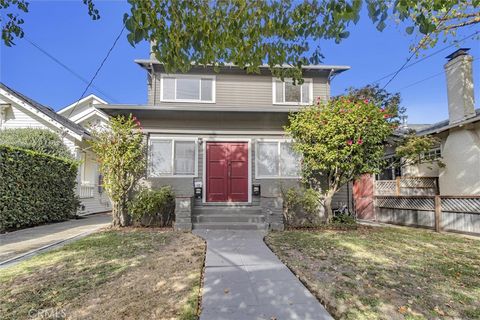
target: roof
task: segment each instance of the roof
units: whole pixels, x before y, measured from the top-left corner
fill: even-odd
[[[17,98],[24,101],[34,108],[41,112],[55,121],[65,127],[77,134],[81,136],[90,136],[89,132],[84,128],[80,125],[73,122],[61,115],[56,113],[52,108],[45,106],[34,100],[11,88],[5,85],[4,83],[0,82],[0,88],[6,91]]]
[[[320,64],[316,65],[303,65],[301,69],[313,71],[317,70],[324,71],[332,71],[333,74],[337,74],[350,69],[350,66],[342,65],[327,65]],[[136,59],[135,62],[141,66],[145,68],[154,65],[164,65],[155,59]],[[236,68],[240,69],[238,66],[232,63],[225,63],[219,67],[230,68]],[[262,69],[267,69],[271,67],[266,64],[263,64],[259,66]],[[281,68],[292,68],[292,66],[288,65],[282,65]]]
[[[69,105],[59,110],[58,113],[61,114],[74,107],[80,105],[89,100],[96,100],[100,102],[102,104],[108,104],[106,101],[93,94],[91,94],[81,99],[76,101]]]
[[[276,108],[262,108],[246,106],[239,108],[226,107],[213,104],[193,104],[188,106],[182,105],[134,105],[122,104],[118,105],[110,104],[100,105],[95,105],[95,107],[111,116],[121,113],[130,113],[142,111],[159,112],[173,112],[171,111],[186,112],[198,111],[205,112],[250,112],[257,113],[261,112],[282,113],[294,111],[298,111],[302,105],[296,105],[276,106]]]
[[[480,121],[480,108],[475,110],[475,116],[470,117],[458,122],[451,124],[450,123],[448,119],[446,120],[441,121],[431,125],[418,131],[417,130],[417,135],[425,135],[439,133],[450,129],[455,127],[474,122]]]

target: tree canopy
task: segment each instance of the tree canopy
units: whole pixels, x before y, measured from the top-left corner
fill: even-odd
[[[191,1],[179,0],[128,0],[131,7],[130,12],[125,14],[124,21],[129,32],[128,41],[133,45],[145,40],[151,42],[156,58],[164,64],[168,71],[187,71],[194,65],[221,65],[226,62],[232,62],[250,72],[258,72],[261,64],[266,63],[275,75],[282,77],[289,76],[296,79],[301,77],[301,65],[319,63],[322,57],[320,40],[332,39],[338,42],[349,36],[349,27],[360,20],[362,7],[366,7],[369,18],[381,32],[388,24],[403,23],[406,32],[419,34],[421,39],[412,46],[414,50],[434,46],[439,39],[452,39],[459,28],[480,23],[480,0],[388,0],[384,1],[370,0],[307,0],[303,1],[287,0],[242,0],[218,1],[200,0]],[[7,47],[13,45],[15,37],[23,37],[23,15],[28,12],[28,0],[0,0],[2,38]],[[83,0],[93,20],[100,18],[99,12],[95,5],[95,0]],[[293,68],[278,68],[285,64]]]

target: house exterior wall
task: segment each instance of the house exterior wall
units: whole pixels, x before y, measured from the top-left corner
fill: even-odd
[[[443,160],[445,164],[445,168],[441,168],[439,174],[439,182],[441,195],[476,195],[480,194],[480,123],[477,123],[475,126],[467,128],[463,127],[451,130],[445,141],[443,148]]]
[[[289,116],[285,113],[251,113],[205,112],[201,113],[189,112],[175,112],[171,113],[163,112],[164,116],[142,118],[140,114],[136,115],[142,124],[145,133],[151,137],[186,138],[196,138],[198,149],[197,161],[198,165],[198,174],[195,178],[171,177],[153,177],[147,176],[142,183],[147,187],[156,188],[167,185],[172,186],[177,197],[194,197],[194,182],[202,182],[205,194],[204,165],[206,143],[210,140],[220,141],[249,141],[251,158],[251,184],[260,184],[261,196],[252,196],[252,205],[260,205],[260,197],[280,197],[283,189],[300,186],[299,178],[277,178],[257,179],[255,170],[256,148],[256,142],[260,140],[285,140],[283,127],[287,122]],[[334,203],[351,204],[351,191],[343,187],[334,198]],[[194,204],[199,205],[203,203],[203,199],[195,199]]]
[[[216,79],[216,100],[214,104],[241,110],[246,106],[254,106],[260,108],[274,108],[275,106],[272,101],[272,93],[273,87],[271,75],[246,74],[202,73],[189,73],[189,75],[197,74],[202,75],[214,75]],[[161,102],[161,72],[157,72],[148,78],[148,104],[159,106],[166,105],[187,106],[198,105],[197,103]],[[313,98],[319,97],[325,101],[330,95],[330,86],[327,76],[312,76],[313,84]],[[306,73],[305,78],[310,77]],[[294,106],[289,107],[294,109]]]

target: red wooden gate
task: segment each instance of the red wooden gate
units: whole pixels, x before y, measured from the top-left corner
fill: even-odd
[[[244,142],[207,142],[206,169],[206,193],[208,202],[248,202],[248,143]]]
[[[363,174],[359,179],[354,182],[353,187],[353,192],[355,207],[356,214],[358,219],[374,220],[374,181],[373,177],[369,174]]]

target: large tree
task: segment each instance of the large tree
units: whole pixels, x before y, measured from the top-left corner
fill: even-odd
[[[210,64],[217,65],[227,62],[233,62],[251,72],[258,72],[260,64],[267,63],[275,75],[301,78],[301,64],[317,64],[322,59],[320,39],[334,39],[337,43],[349,36],[349,26],[359,21],[362,5],[367,8],[368,16],[381,32],[389,23],[402,22],[407,33],[416,33],[420,35],[420,40],[414,44],[412,49],[434,46],[439,39],[454,39],[455,34],[459,28],[480,23],[480,0],[388,0],[384,1],[372,0],[307,0],[303,1],[289,0],[216,0],[128,0],[131,6],[130,13],[125,14],[125,24],[130,33],[128,39],[132,45],[144,40],[153,43],[152,49],[158,60],[164,63],[168,71],[187,71],[193,64],[204,65]],[[2,38],[6,45],[12,45],[15,37],[23,37],[23,16],[28,10],[28,0],[0,0],[0,8],[2,27]],[[99,13],[94,4],[95,0],[82,0],[87,6],[88,12],[93,19],[99,19]],[[287,69],[277,67],[284,64],[293,66]]]
[[[396,161],[390,163],[389,166],[407,166],[422,163],[436,164],[443,167],[441,159],[428,159],[423,156],[439,143],[435,138],[427,136],[416,136],[414,131],[404,128],[398,128],[406,109],[401,106],[401,98],[399,93],[391,93],[376,85],[359,88],[349,88],[345,95],[336,97],[326,102],[317,100],[315,104],[290,114],[289,123],[285,128],[286,132],[294,139],[294,148],[302,157],[302,178],[307,187],[315,189],[320,196],[328,222],[332,217],[332,197],[344,185],[356,179],[361,175],[367,173],[371,174],[380,172],[387,164],[384,160],[386,147],[393,147],[396,151]]]

